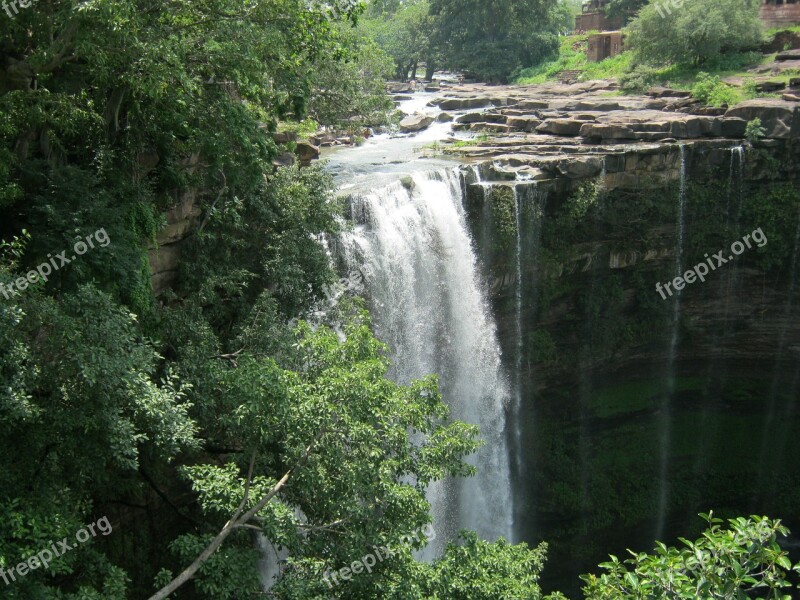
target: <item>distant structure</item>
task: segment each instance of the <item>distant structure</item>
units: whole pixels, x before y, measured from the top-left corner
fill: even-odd
[[[624,50],[624,37],[622,31],[611,31],[597,34],[589,35],[588,40],[587,59],[591,62],[598,62],[611,57],[621,54]]]
[[[800,25],[800,0],[764,0],[760,10],[760,19],[766,28],[778,28],[796,25]]]
[[[575,29],[577,33],[587,32],[593,30],[602,31],[610,31],[619,30],[624,24],[625,19],[622,17],[607,18],[606,13],[606,8],[611,0],[587,0],[582,7],[582,13],[576,17]]]

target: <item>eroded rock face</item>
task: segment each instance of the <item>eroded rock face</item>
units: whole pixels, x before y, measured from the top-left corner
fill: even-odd
[[[401,132],[406,133],[411,133],[421,131],[430,126],[430,124],[434,122],[434,117],[420,113],[416,113],[403,119],[399,125]]]
[[[786,139],[800,137],[800,107],[797,103],[781,99],[760,98],[741,103],[727,111],[726,117],[737,117],[745,122],[749,122],[756,118],[760,119],[761,125],[765,131],[764,137],[771,139]]]

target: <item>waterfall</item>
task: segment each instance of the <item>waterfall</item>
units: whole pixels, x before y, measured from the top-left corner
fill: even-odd
[[[743,181],[745,158],[745,150],[744,146],[740,145],[731,148],[731,153],[728,188],[727,209],[726,213],[728,222],[730,225],[731,217],[731,201],[735,194],[735,198],[737,203],[736,214],[736,219],[737,225],[740,216],[743,197]]]
[[[517,457],[517,473],[520,469],[522,428],[520,417],[522,406],[522,366],[523,344],[522,309],[523,288],[522,259],[522,234],[520,196],[517,185],[513,186],[514,196],[516,237],[515,260],[515,338],[516,346],[515,351],[514,388],[515,402],[513,419],[514,427],[515,456]]]
[[[402,384],[432,373],[439,374],[441,390],[454,418],[478,425],[486,444],[467,460],[479,470],[474,478],[439,481],[427,489],[438,537],[424,552],[424,558],[435,558],[462,527],[476,530],[484,539],[512,538],[513,523],[505,413],[511,398],[501,370],[501,356],[494,322],[478,275],[477,260],[465,219],[461,181],[456,169],[427,174],[414,174],[406,186],[396,183],[368,193],[357,199],[364,218],[359,225],[341,234],[337,243],[345,266],[362,274],[378,337],[390,346],[393,365],[391,377]]]
[[[679,340],[681,301],[681,291],[676,289],[673,304],[673,312],[668,360],[667,383],[665,393],[662,397],[661,410],[661,428],[660,451],[658,513],[655,539],[662,540],[665,532],[666,519],[669,503],[669,462],[671,447],[671,431],[672,405],[676,391],[675,370]],[[683,254],[685,231],[685,213],[687,166],[685,145],[680,145],[680,181],[679,185],[677,227],[675,254],[676,277],[683,275]]]
[[[792,419],[795,411],[797,399],[797,390],[800,385],[800,361],[795,359],[793,371],[787,370],[787,362],[785,358],[790,341],[787,337],[787,328],[782,328],[777,343],[771,384],[769,394],[769,403],[762,430],[762,446],[760,450],[759,465],[764,465],[782,456],[787,442],[785,433],[777,438],[768,434],[774,428],[776,419]],[[790,323],[797,311],[798,271],[800,264],[800,211],[799,209],[795,234],[787,298],[784,307],[784,321]],[[783,414],[779,414],[779,398],[783,394],[791,399],[783,410]],[[759,478],[756,490],[761,489],[766,469],[762,468],[759,471]]]

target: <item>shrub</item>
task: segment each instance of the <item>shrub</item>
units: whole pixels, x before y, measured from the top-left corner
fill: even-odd
[[[762,125],[761,119],[757,117],[747,123],[745,131],[745,137],[751,144],[764,137],[766,132]]]
[[[692,89],[692,93],[695,98],[708,105],[715,106],[726,106],[736,103],[736,94],[732,88],[720,80],[719,76],[713,76],[703,72],[699,72],[696,82]]]
[[[626,92],[641,92],[659,83],[660,78],[659,73],[659,69],[645,65],[639,64],[630,71],[621,76],[619,80],[621,88]]]
[[[693,0],[676,7],[667,0],[656,0],[642,8],[637,18],[632,21],[626,31],[628,45],[642,62],[655,65],[674,63],[694,65],[705,65],[719,60],[722,55],[758,48],[763,38],[763,31],[758,15],[760,3],[755,0]]]

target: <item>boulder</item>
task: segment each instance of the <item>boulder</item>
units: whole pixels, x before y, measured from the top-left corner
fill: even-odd
[[[506,124],[513,129],[528,132],[534,132],[538,126],[543,122],[535,117],[507,117]]]
[[[602,173],[602,163],[600,159],[595,157],[582,157],[580,158],[572,158],[559,161],[557,167],[560,174],[569,178],[573,179],[593,177]]]
[[[413,86],[409,83],[391,82],[386,85],[387,90],[390,94],[403,93],[413,92],[414,90]]]
[[[586,122],[572,119],[550,119],[540,124],[536,129],[537,132],[542,133],[549,133],[555,135],[569,136],[573,137],[579,135],[582,125]]]
[[[272,137],[275,142],[279,144],[284,144],[292,142],[296,142],[298,137],[296,132],[276,132],[272,133]]]
[[[461,124],[474,123],[506,123],[507,118],[505,115],[493,113],[468,113],[457,118],[456,122]]]
[[[320,154],[320,148],[307,142],[298,142],[296,146],[295,151],[300,161],[300,164],[306,166],[310,165],[311,161],[319,158]]]
[[[674,97],[675,98],[690,98],[692,95],[691,91],[685,90],[677,90],[664,87],[654,87],[647,90],[647,95],[656,98]]]
[[[403,119],[399,124],[401,132],[406,133],[411,133],[421,131],[430,126],[430,124],[434,122],[434,117],[420,113],[416,113]]]
[[[784,93],[783,95],[782,93],[782,99],[791,102],[800,102],[800,95],[788,93]]]
[[[498,123],[472,123],[469,128],[470,131],[487,131],[497,133],[508,133],[513,129],[507,125]]]
[[[789,61],[800,60],[800,49],[796,49],[792,50],[788,50],[778,53],[775,59],[777,61]]]
[[[724,117],[736,117],[748,122],[758,118],[765,131],[764,137],[770,139],[787,139],[800,136],[800,115],[797,104],[790,101],[766,98],[761,98],[743,102],[729,109]]]
[[[585,138],[596,138],[604,140],[637,139],[633,130],[625,124],[621,123],[585,123],[581,126],[580,135]]]
[[[295,155],[289,152],[283,152],[274,157],[272,162],[273,166],[280,167],[286,167],[294,165],[296,161]]]
[[[747,123],[744,119],[731,117],[729,118],[724,118],[719,120],[720,124],[720,134],[722,137],[735,138],[740,138],[744,137]]]
[[[471,98],[446,98],[438,100],[434,103],[437,105],[443,110],[463,110],[473,108],[484,108],[492,105],[491,99],[484,97],[475,97]]]
[[[439,122],[449,122],[453,121],[454,117],[450,114],[446,112],[442,112],[437,116],[436,121]]]
[[[783,90],[787,87],[784,82],[778,81],[767,81],[756,84],[755,88],[757,92],[762,93],[772,93]]]

